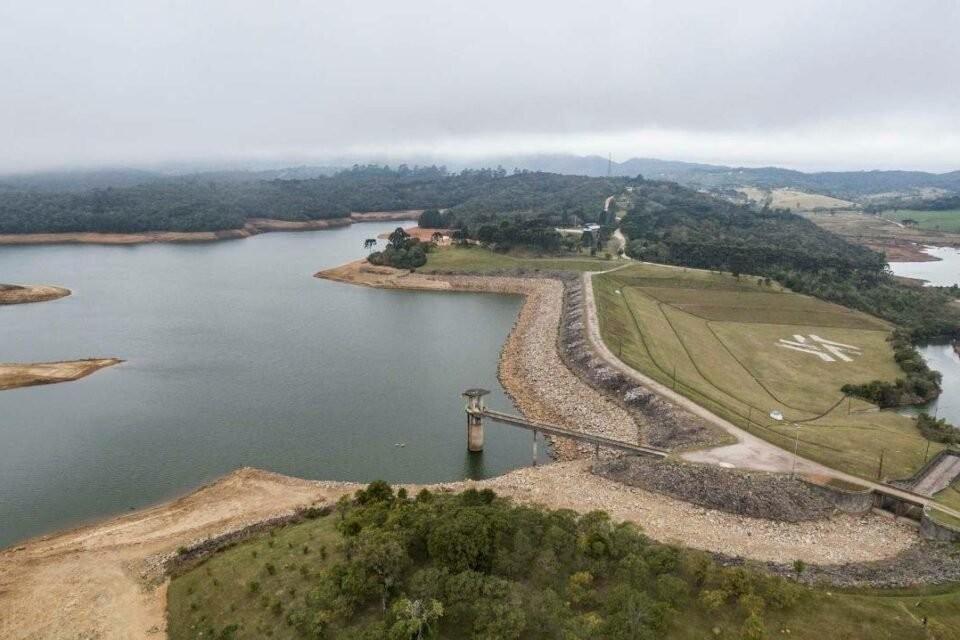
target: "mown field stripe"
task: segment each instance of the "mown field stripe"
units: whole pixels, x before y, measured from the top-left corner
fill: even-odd
[[[758,429],[766,433],[767,440],[774,438],[782,442],[782,446],[787,446],[794,442],[795,437],[779,431],[753,419],[719,400],[711,397],[705,393],[676,378],[658,362],[646,340],[642,326],[627,296],[623,295],[623,302],[630,315],[644,350],[652,363],[660,372],[666,384],[678,390],[685,388],[684,395],[709,408],[719,415],[737,422],[750,433]],[[814,448],[832,452],[838,454],[846,454],[844,450],[800,437],[799,441]],[[751,404],[732,398],[736,402],[752,408]],[[763,416],[762,411],[754,407]]]

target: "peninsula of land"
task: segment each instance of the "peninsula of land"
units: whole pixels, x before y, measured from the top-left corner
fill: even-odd
[[[92,358],[68,361],[36,363],[0,363],[0,391],[22,387],[50,384],[72,381],[85,377],[99,370],[123,362],[117,358]]]
[[[0,284],[0,305],[19,304],[48,301],[64,297],[70,295],[71,291],[65,288],[47,285],[28,285]]]

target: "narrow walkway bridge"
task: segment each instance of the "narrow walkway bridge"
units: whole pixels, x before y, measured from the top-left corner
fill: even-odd
[[[601,447],[635,455],[663,458],[669,455],[667,451],[570,429],[546,423],[529,420],[525,418],[489,409],[484,406],[482,397],[490,392],[483,389],[470,389],[462,393],[468,400],[465,410],[467,414],[467,435],[468,451],[482,451],[484,442],[483,419],[487,418],[497,422],[533,431],[532,449],[533,453],[533,464],[537,465],[537,435],[541,433],[545,435],[564,438],[593,445],[597,456]]]
[[[542,433],[547,435],[566,438],[594,445],[597,450],[601,447],[638,455],[663,458],[669,455],[667,451],[655,448],[630,443],[601,436],[586,433],[540,422],[531,421],[524,418],[488,409],[483,409],[482,415],[494,421],[530,430],[535,433]]]

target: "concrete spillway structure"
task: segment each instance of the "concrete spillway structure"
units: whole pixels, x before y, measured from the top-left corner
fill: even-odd
[[[485,409],[482,397],[491,393],[486,389],[476,388],[465,390],[462,395],[468,400],[465,409],[467,416],[467,447],[469,452],[483,452],[484,442],[483,416]]]

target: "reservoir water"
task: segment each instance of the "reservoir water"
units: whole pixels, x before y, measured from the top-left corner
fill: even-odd
[[[942,395],[923,409],[929,413],[945,419],[956,427],[960,429],[960,358],[950,344],[934,344],[918,348],[929,366],[942,374]]]
[[[931,344],[919,349],[930,367],[940,372],[943,376],[942,385],[943,391],[940,397],[924,409],[930,413],[946,419],[960,429],[960,359],[950,344]],[[930,286],[950,286],[960,283],[960,250],[950,247],[930,247],[923,248],[926,253],[941,258],[937,261],[919,262],[899,262],[889,263],[895,275],[925,279]]]
[[[363,256],[362,240],[396,227],[395,223],[366,223],[340,229],[305,233],[272,233],[253,238],[198,245],[82,246],[0,247],[0,282],[55,284],[73,289],[72,296],[53,302],[0,307],[0,362],[68,360],[89,357],[120,357],[127,361],[78,381],[0,392],[0,549],[23,538],[146,505],[180,494],[240,466],[253,466],[305,478],[431,482],[490,476],[530,463],[530,433],[490,424],[483,455],[467,454],[461,390],[478,385],[492,390],[488,405],[514,411],[496,378],[498,355],[522,302],[518,297],[457,293],[427,293],[377,290],[315,279],[313,272]]]
[[[912,262],[893,262],[889,264],[894,274],[900,276],[923,279],[929,284],[935,286],[952,286],[956,284],[960,285],[960,249],[949,247],[924,246],[924,252],[940,259],[936,261]]]

